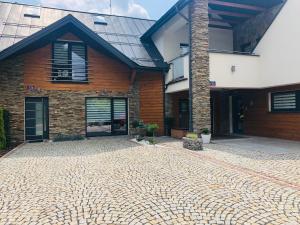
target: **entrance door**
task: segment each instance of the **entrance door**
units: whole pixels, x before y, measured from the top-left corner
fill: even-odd
[[[238,96],[233,96],[233,129],[234,133],[241,134],[245,133],[244,132],[244,128],[245,112],[245,106],[244,102],[242,98]]]
[[[123,98],[86,98],[86,125],[87,123],[86,132],[88,137],[102,136],[115,135],[126,135],[128,130],[127,113],[127,99]]]
[[[179,100],[179,128],[182,129],[186,129],[186,131],[189,127],[189,101],[186,99],[181,99],[183,100]]]
[[[29,97],[25,99],[25,137],[27,141],[41,141],[49,138],[49,129],[48,108],[48,98],[41,98]]]

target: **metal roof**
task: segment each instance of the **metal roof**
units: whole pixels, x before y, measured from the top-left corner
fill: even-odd
[[[115,48],[125,56],[141,67],[154,68],[163,68],[166,66],[161,56],[152,42],[142,42],[140,38],[156,21],[151,20],[112,15],[100,14],[84,12],[65,10],[46,7],[41,7],[40,14],[40,18],[24,17],[24,13],[28,11],[28,8],[33,7],[29,5],[15,3],[1,2],[0,0],[0,53],[22,40],[33,35],[39,31],[60,20],[70,14]],[[95,24],[95,17],[101,15],[107,23],[107,25]]]

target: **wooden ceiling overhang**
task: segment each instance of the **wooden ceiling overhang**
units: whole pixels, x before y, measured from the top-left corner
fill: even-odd
[[[261,13],[262,13],[274,6],[280,4],[284,2],[284,0],[209,0],[209,26],[212,27],[227,29],[232,29],[236,25],[244,22],[249,19],[254,17]]]

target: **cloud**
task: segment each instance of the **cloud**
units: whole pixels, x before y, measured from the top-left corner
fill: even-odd
[[[55,7],[67,9],[85,11],[92,12],[96,12],[110,14],[110,0],[41,0],[41,4],[45,6]],[[135,2],[135,0],[112,0],[112,14],[127,16],[143,18],[149,18],[149,14],[147,10],[141,5]]]

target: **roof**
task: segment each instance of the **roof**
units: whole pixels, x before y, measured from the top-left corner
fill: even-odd
[[[276,5],[283,3],[286,0],[208,0],[209,6],[209,27],[217,27],[227,29],[232,29],[234,25],[245,22],[245,20],[257,15],[263,11]],[[169,10],[155,23],[142,35],[141,40],[150,40],[152,35],[157,31],[165,24],[169,21],[181,10],[188,5],[191,0],[180,0]]]
[[[13,54],[13,50],[24,47],[24,44],[32,43],[40,37],[44,37],[49,30],[49,25],[51,29],[57,29],[66,24],[70,24],[78,29],[84,30],[84,34],[89,36],[93,41],[98,43],[103,48],[129,65],[129,66],[138,68],[161,69],[167,68],[162,57],[152,42],[142,42],[140,38],[156,21],[151,20],[111,15],[74,11],[45,7],[40,7],[40,18],[36,18],[24,17],[24,13],[33,6],[24,4],[0,2],[0,60],[10,55],[9,53]],[[98,25],[94,24],[94,18],[99,15],[104,17],[108,25]]]

